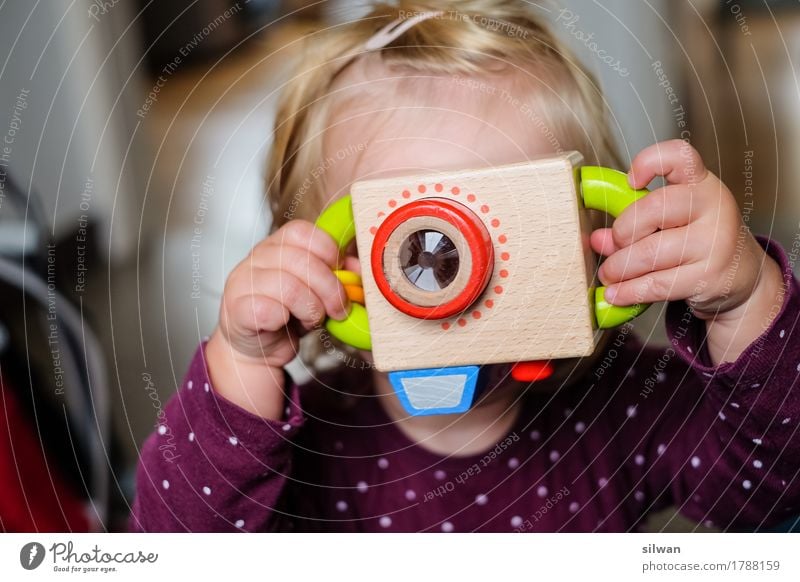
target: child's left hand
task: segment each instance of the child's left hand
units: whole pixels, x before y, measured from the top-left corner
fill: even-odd
[[[593,250],[606,257],[597,274],[606,288],[606,300],[617,305],[686,299],[697,317],[707,320],[709,346],[715,361],[733,360],[766,329],[778,310],[782,296],[778,291],[783,282],[778,265],[764,251],[744,224],[736,202],[730,190],[712,173],[706,169],[697,151],[683,140],[673,140],[648,146],[634,158],[629,175],[629,184],[635,188],[644,188],[655,176],[664,176],[668,185],[655,190],[626,209],[615,221],[612,228],[598,229],[591,236]],[[744,331],[744,337],[734,337]]]

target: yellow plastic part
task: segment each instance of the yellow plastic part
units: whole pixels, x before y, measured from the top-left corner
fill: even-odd
[[[339,280],[343,285],[347,286],[349,285],[360,286],[362,285],[362,281],[361,277],[357,274],[351,271],[343,270],[334,270],[333,273]]]

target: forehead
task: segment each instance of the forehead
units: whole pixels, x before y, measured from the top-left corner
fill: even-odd
[[[526,79],[523,73],[507,71],[502,73],[446,76],[392,71],[369,57],[357,61],[342,74],[332,89],[332,105],[324,132],[323,143],[326,171],[324,176],[326,192],[332,197],[343,195],[354,181],[374,178],[452,169],[479,168],[518,162],[556,151],[557,143],[552,138],[553,132],[536,104],[537,89],[534,80]]]

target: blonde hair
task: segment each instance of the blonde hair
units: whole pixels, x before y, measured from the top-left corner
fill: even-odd
[[[473,75],[498,72],[498,66],[512,69],[513,73],[525,72],[548,89],[540,92],[535,107],[543,113],[541,132],[547,132],[559,149],[581,151],[586,163],[619,166],[608,124],[605,103],[597,83],[524,1],[517,0],[401,0],[394,5],[378,4],[363,18],[310,36],[297,74],[287,86],[279,103],[266,179],[266,191],[273,217],[273,231],[294,217],[314,221],[328,201],[323,181],[309,181],[309,174],[324,161],[323,136],[331,106],[331,87],[341,71],[363,52],[363,44],[376,32],[395,19],[410,17],[421,12],[442,11],[441,15],[419,22],[379,51],[383,64],[388,67],[435,75]]]

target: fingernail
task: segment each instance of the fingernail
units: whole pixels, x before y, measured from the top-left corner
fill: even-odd
[[[616,284],[611,286],[607,287],[604,293],[604,297],[607,302],[612,302],[615,297],[617,293],[617,288]]]

